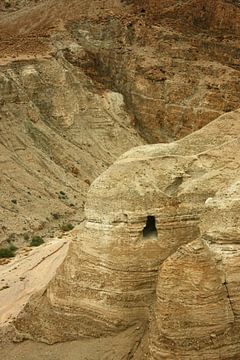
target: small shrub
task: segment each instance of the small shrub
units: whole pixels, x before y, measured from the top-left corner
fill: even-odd
[[[10,244],[9,248],[12,252],[16,252],[17,248],[18,249],[14,244]]]
[[[65,232],[71,231],[74,227],[71,223],[67,223],[69,224],[64,224],[61,226],[61,230]]]
[[[1,248],[0,251],[0,258],[11,258],[15,256],[15,250],[14,250],[9,247],[7,248]]]
[[[30,243],[30,246],[35,247],[42,245],[44,243],[44,239],[42,237],[38,236],[33,236]]]

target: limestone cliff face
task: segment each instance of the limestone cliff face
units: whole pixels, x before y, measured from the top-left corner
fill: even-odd
[[[85,210],[86,218],[71,244],[68,255],[44,293],[31,299],[14,323],[19,337],[51,343],[76,339],[113,336],[134,327],[138,330],[137,341],[134,337],[132,357],[136,359],[219,359],[220,354],[223,359],[237,359],[240,355],[239,331],[240,327],[238,290],[240,285],[239,274],[239,189],[240,149],[239,140],[240,112],[236,111],[219,118],[199,131],[177,142],[163,145],[151,145],[134,148],[125,154],[95,181],[89,189]],[[109,354],[108,359],[116,359]]]
[[[100,0],[42,1],[10,1],[0,17],[0,82],[1,178],[0,241],[16,241],[21,244],[25,233],[41,232],[45,236],[52,235],[61,222],[68,221],[76,223],[84,218],[82,210],[89,184],[120,155],[132,147],[146,143],[167,142],[179,139],[197,130],[219,116],[240,106],[239,95],[239,4],[232,1],[145,1],[141,2]]]
[[[51,228],[58,227],[59,222],[66,221],[67,217],[78,223],[82,217],[82,210],[86,192],[90,183],[124,151],[135,145],[142,144],[143,140],[131,126],[131,119],[125,110],[124,98],[121,94],[108,90],[99,92],[93,90],[93,85],[83,72],[76,69],[67,61],[50,59],[40,59],[33,63],[26,62],[11,64],[1,68],[0,73],[1,104],[0,113],[0,131],[1,135],[0,144],[1,189],[0,228],[0,241],[8,240],[15,241],[19,244],[23,241],[23,235],[38,231],[47,236],[51,235]]]
[[[239,238],[239,185],[240,115],[239,48],[240,7],[238,1],[223,0],[157,1],[83,0],[11,1],[0,3],[0,162],[1,166],[0,241],[24,241],[24,234],[36,232],[53,236],[53,228],[58,228],[61,221],[82,222],[66,240],[55,241],[27,255],[21,255],[1,270],[0,307],[0,340],[29,340],[52,344],[77,340],[79,357],[87,341],[91,341],[90,347],[98,344],[98,350],[91,355],[93,360],[228,359],[240,359]],[[77,360],[74,354],[67,360]]]

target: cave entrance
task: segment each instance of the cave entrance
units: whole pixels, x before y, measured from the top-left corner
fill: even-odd
[[[146,224],[143,230],[143,238],[155,237],[156,239],[157,235],[156,222],[155,216],[147,216]]]

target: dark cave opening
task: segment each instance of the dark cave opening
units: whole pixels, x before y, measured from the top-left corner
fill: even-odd
[[[144,238],[149,237],[157,237],[157,233],[156,222],[155,216],[147,216],[146,224],[143,230],[143,236]]]

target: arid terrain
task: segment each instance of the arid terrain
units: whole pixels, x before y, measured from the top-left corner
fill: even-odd
[[[75,224],[82,220],[84,203],[89,184],[121,154],[132,147],[141,144],[171,141],[182,137],[200,128],[220,115],[240,107],[239,65],[240,7],[232,1],[148,1],[144,2],[118,1],[56,1],[20,1],[3,1],[0,23],[0,78],[1,100],[0,114],[1,148],[1,184],[0,241],[14,241],[22,245],[25,236],[40,233],[47,238],[56,232],[61,224],[69,220]]]
[[[240,2],[232,0],[110,0],[2,0],[0,5],[0,242],[2,247],[18,247],[14,260],[0,259],[0,356],[9,360],[66,359],[70,360],[175,359],[240,359],[238,279],[240,271],[236,261],[240,255],[238,241],[239,178],[240,70]],[[156,248],[152,237],[143,245],[138,238],[149,216],[155,216],[159,243]],[[28,247],[32,236],[41,236],[46,243],[35,249]],[[75,229],[70,232],[62,230],[69,224]],[[170,318],[170,310],[178,320]],[[190,280],[186,274],[195,273]],[[179,283],[183,284],[181,289],[176,289]],[[204,282],[207,273],[209,283]],[[193,318],[186,320],[193,313]]]

